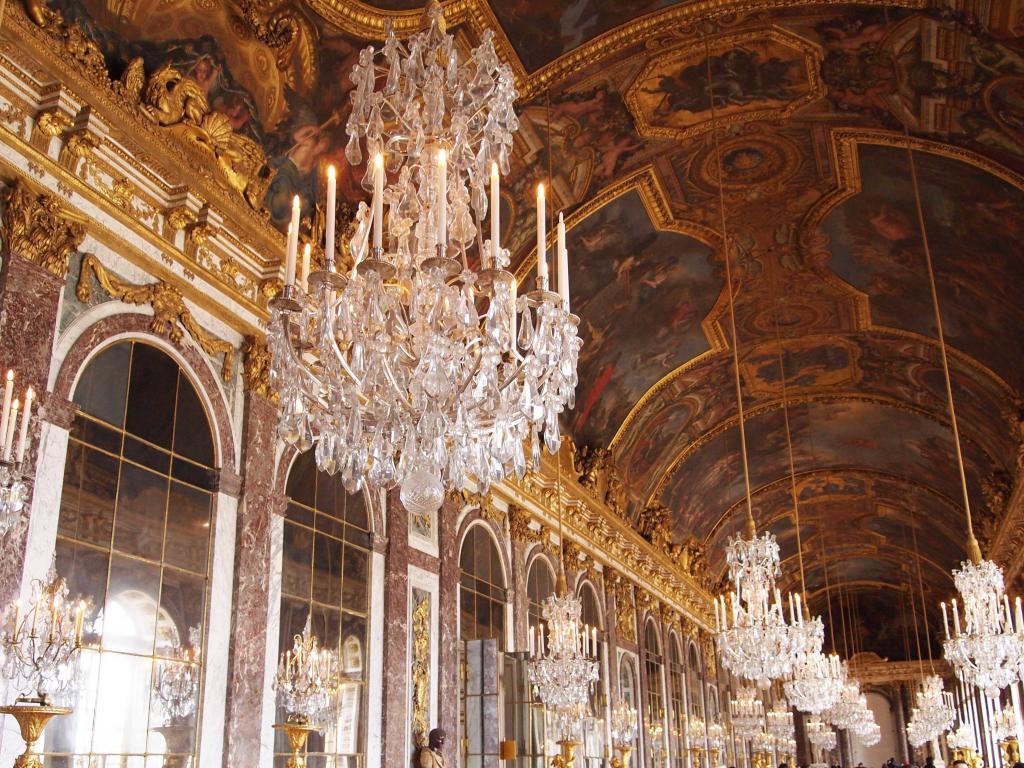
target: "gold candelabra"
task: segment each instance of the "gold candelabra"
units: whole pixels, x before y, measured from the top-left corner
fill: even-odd
[[[273,729],[285,732],[291,750],[291,754],[286,764],[286,768],[306,768],[307,763],[305,754],[308,737],[313,732],[319,729],[302,718],[294,718],[282,723],[273,724]]]
[[[72,712],[72,708],[33,704],[19,704],[0,708],[0,714],[8,714],[14,717],[18,723],[21,735],[26,744],[26,750],[14,761],[14,768],[44,768],[44,764],[35,747],[37,742],[46,726],[53,717],[66,715]]]
[[[575,764],[575,752],[580,743],[571,738],[567,737],[557,742],[560,747],[560,753],[553,758],[551,764],[552,768],[573,768]]]
[[[632,746],[627,744],[617,744],[614,747],[619,755],[610,759],[611,768],[629,768]]]

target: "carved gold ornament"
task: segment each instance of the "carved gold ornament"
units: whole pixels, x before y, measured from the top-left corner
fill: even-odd
[[[424,594],[417,601],[412,613],[412,685],[413,689],[412,730],[418,741],[425,738],[428,731],[428,704],[430,681],[430,615],[431,603],[429,594]]]
[[[508,516],[510,535],[513,540],[528,544],[540,542],[541,533],[530,527],[531,516],[527,510],[515,504],[510,504],[508,510]]]
[[[83,224],[67,219],[67,212],[61,205],[57,198],[47,193],[39,193],[29,188],[26,183],[19,179],[5,190],[3,196],[6,207],[1,229],[4,247],[7,252],[16,254],[42,267],[58,278],[67,278],[69,258],[79,247],[86,233]]]
[[[276,402],[279,396],[278,392],[271,387],[269,379],[270,363],[269,352],[263,339],[255,336],[251,335],[245,338],[241,349],[243,357],[243,383],[246,390],[250,393],[264,397]]]
[[[83,258],[76,293],[78,299],[86,304],[92,297],[92,276],[111,297],[133,305],[150,304],[154,313],[150,326],[153,333],[168,337],[177,345],[183,342],[183,331],[187,331],[204,352],[212,356],[223,354],[222,377],[226,383],[232,379],[235,350],[231,344],[212,335],[200,326],[186,305],[179,289],[163,281],[150,284],[136,285],[121,280],[110,273],[94,255],[88,254]]]

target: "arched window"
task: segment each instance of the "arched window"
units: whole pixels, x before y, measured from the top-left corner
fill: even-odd
[[[598,629],[598,640],[595,656],[599,666],[599,680],[592,686],[590,698],[590,717],[585,725],[584,736],[584,764],[590,768],[598,768],[604,764],[603,759],[606,751],[605,744],[605,714],[606,686],[604,661],[605,643],[601,611],[597,593],[593,585],[588,581],[584,581],[579,588],[579,596],[581,603],[581,618],[584,624]]]
[[[647,690],[645,723],[648,733],[648,748],[647,752],[648,762],[651,767],[661,766],[666,742],[663,729],[659,735],[658,728],[664,729],[664,697],[662,685],[663,658],[655,622],[649,618],[645,626],[644,645],[644,661],[647,678]],[[662,751],[660,756],[658,752],[659,746]]]
[[[672,764],[675,768],[684,768],[686,761],[686,746],[685,741],[686,725],[685,668],[678,635],[673,632],[669,640],[669,654],[667,667],[672,716],[670,739],[670,744]]]
[[[543,621],[543,601],[555,591],[555,576],[548,560],[542,556],[538,556],[531,562],[527,581],[528,609],[529,625],[532,627],[541,625]]]
[[[493,538],[482,524],[471,526],[463,541],[460,557],[460,634],[462,640],[497,639],[499,650],[504,650],[506,590],[504,575],[499,552]]]
[[[112,345],[95,356],[82,371],[73,399],[78,409],[70,431],[56,546],[56,570],[67,578],[71,596],[80,594],[93,600],[85,641],[99,648],[81,653],[82,676],[71,716],[55,720],[46,733],[46,753],[59,753],[61,764],[124,764],[159,764],[167,754],[173,762],[194,763],[201,704],[199,695],[206,625],[213,497],[218,477],[212,431],[199,395],[181,367],[163,351],[144,342],[126,341]]]
[[[338,765],[361,764],[365,749],[364,709],[368,635],[367,622],[370,546],[368,513],[363,494],[347,494],[340,477],[318,471],[312,450],[297,457],[287,477],[286,491],[289,498],[284,526],[280,636],[281,651],[291,647],[294,635],[301,633],[308,618],[323,646],[338,650],[344,681],[339,697],[338,718],[320,733],[311,733],[308,744],[311,765]],[[275,752],[281,760],[291,752],[284,735],[276,734]]]
[[[638,701],[636,679],[633,664],[625,653],[620,659],[619,670],[619,682],[620,696],[628,705],[636,710],[638,709]]]
[[[699,655],[695,644],[691,643],[688,649],[688,660],[686,672],[687,678],[687,689],[690,700],[689,705],[690,714],[697,717],[704,718],[703,686]]]

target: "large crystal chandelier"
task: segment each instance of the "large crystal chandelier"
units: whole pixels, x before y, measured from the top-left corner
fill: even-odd
[[[916,692],[915,702],[907,728],[908,738],[913,746],[918,746],[932,740],[951,728],[955,719],[955,711],[949,694],[944,691],[942,679],[936,675],[928,675],[922,681],[921,688]]]
[[[841,661],[836,654],[825,655],[819,652],[799,654],[794,664],[792,678],[784,683],[784,690],[787,698],[798,710],[814,714],[819,714],[834,705],[838,700],[845,681],[845,670]]]
[[[786,619],[780,592],[775,587],[775,581],[780,572],[779,546],[771,532],[757,537],[752,519],[748,519],[748,538],[736,537],[729,540],[726,557],[733,589],[727,602],[723,594],[716,602],[716,641],[723,666],[737,676],[756,683],[765,690],[772,680],[790,676],[796,657],[807,649],[807,633],[797,628],[802,620],[799,595],[794,605],[791,598],[792,627]]]
[[[742,686],[738,689],[736,698],[730,701],[730,708],[731,720],[734,732],[742,738],[750,739],[765,726],[765,713],[763,704],[754,687]]]
[[[558,414],[573,403],[579,347],[578,319],[569,313],[564,225],[558,226],[558,293],[549,290],[543,187],[538,192],[538,287],[520,296],[509,268],[509,252],[499,245],[499,173],[507,172],[513,135],[518,130],[513,73],[496,55],[490,30],[483,34],[481,44],[464,58],[448,32],[439,2],[427,4],[422,30],[403,43],[390,30],[381,49],[364,48],[351,76],[355,87],[346,155],[353,167],[369,157],[363,188],[373,190],[372,207],[361,203],[350,251],[356,264],[348,276],[336,272],[334,264],[335,175],[327,174],[326,269],[306,276],[308,257],[295,285],[299,219],[297,205],[292,210],[284,293],[274,301],[270,338],[273,380],[280,391],[280,434],[304,450],[315,444],[317,467],[329,473],[340,472],[350,491],[365,482],[377,488],[401,485],[401,498],[411,513],[436,511],[445,491],[473,478],[483,487],[539,464],[541,439],[552,453],[560,443]],[[483,240],[482,222],[490,214],[490,238]]]
[[[976,686],[991,698],[997,698],[1002,690],[1019,679],[1019,670],[1024,658],[1024,647],[1021,634],[1024,630],[1020,597],[1017,598],[1015,615],[1011,615],[1010,602],[1004,590],[1002,570],[994,562],[981,559],[979,552],[954,572],[954,581],[963,602],[963,623],[957,600],[952,600],[953,630],[951,634],[946,603],[942,604],[945,634],[944,649],[947,660],[962,673],[965,681]]]
[[[545,641],[544,625],[540,626],[535,638],[533,627],[530,632],[531,658],[528,664],[528,676],[545,708],[555,716],[557,727],[562,736],[568,736],[588,710],[592,685],[598,679],[597,646],[596,628],[589,627],[581,622],[582,605],[579,599],[568,591],[563,571],[559,577],[556,591],[544,600],[542,613],[547,629],[547,640]]]
[[[287,722],[308,725],[313,725],[332,720],[341,680],[337,653],[321,646],[318,637],[313,634],[310,613],[302,633],[294,636],[292,648],[282,654],[274,683],[280,706],[284,708]]]

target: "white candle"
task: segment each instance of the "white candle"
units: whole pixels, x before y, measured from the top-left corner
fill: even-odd
[[[0,417],[0,441],[2,441],[7,431],[7,427],[10,415],[10,411],[13,394],[13,390],[14,374],[13,370],[7,370],[2,409],[2,417]]]
[[[597,628],[593,626],[592,631],[592,648],[593,654],[596,658],[597,652]]]
[[[529,632],[528,645],[529,655],[531,658],[535,657],[535,627],[530,625]]]
[[[802,625],[803,621],[803,614],[801,604],[801,598],[799,593],[795,593],[794,597],[795,599],[796,607],[797,623]]]
[[[3,438],[3,452],[2,457],[4,461],[10,461],[11,453],[19,408],[19,402],[16,398],[12,403],[10,411],[10,417],[8,421],[7,428]]]
[[[373,245],[375,249],[382,248],[383,226],[383,195],[384,173],[384,162],[382,154],[378,153],[374,156],[373,181],[374,188],[373,197]]]
[[[954,598],[951,602],[954,624],[955,636],[959,637],[961,630],[959,618],[958,608],[956,599]]]
[[[444,247],[447,240],[447,154],[445,149],[441,148],[438,153],[437,164],[437,244]]]
[[[304,246],[302,260],[300,275],[300,284],[304,292],[308,292],[308,279],[310,270],[311,252],[311,244],[307,242]]]
[[[1022,614],[1022,605],[1021,598],[1018,596],[1015,601],[1015,607],[1016,629],[1018,633],[1024,632],[1024,614]]]
[[[498,167],[497,163],[492,163],[490,179],[490,206],[491,210],[490,225],[490,235],[492,250],[492,267],[496,267],[500,248],[499,244],[500,234],[500,212],[499,179]]]
[[[287,246],[285,280],[285,285],[289,286],[294,284],[299,230],[299,225],[301,206],[299,195],[295,195],[293,198],[291,219],[289,224]]]
[[[34,395],[33,389],[29,387],[26,392],[25,405],[22,415],[18,447],[16,457],[17,462],[23,461],[26,449],[28,431]]]
[[[334,165],[329,165],[327,172],[327,192],[325,232],[325,253],[328,269],[332,268],[335,256],[335,231],[336,209],[336,169]]]
[[[946,606],[946,602],[941,602],[940,605],[942,613],[944,626],[945,638],[948,640],[950,636],[948,618]]]
[[[559,217],[557,229],[557,267],[558,271],[557,278],[558,291],[560,295],[563,309],[567,312],[570,312],[569,293],[568,260],[566,245],[566,236],[564,220],[562,213],[559,213]]]
[[[537,190],[537,276],[539,283],[546,283],[548,276],[548,271],[546,257],[545,206],[545,192],[543,184],[539,184]]]

